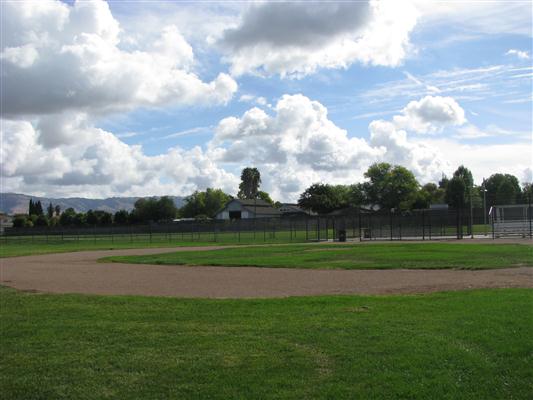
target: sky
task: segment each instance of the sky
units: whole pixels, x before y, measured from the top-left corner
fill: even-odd
[[[2,0],[0,50],[1,108],[0,191],[52,197],[87,197],[185,195],[211,186],[236,195],[243,167],[257,167],[261,173],[262,187],[276,200],[292,202],[312,183],[350,184],[364,181],[364,172],[376,161],[406,166],[421,183],[436,182],[462,164],[470,168],[477,184],[495,172],[515,174],[522,183],[533,181],[533,132],[532,1],[437,1],[427,0],[254,2],[238,1],[10,1]]]

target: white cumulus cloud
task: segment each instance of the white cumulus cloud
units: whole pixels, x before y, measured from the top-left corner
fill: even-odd
[[[396,126],[400,128],[410,130],[419,133],[429,133],[436,132],[449,125],[462,125],[466,122],[465,113],[461,106],[451,97],[433,96],[427,96],[417,101],[411,101],[402,111],[402,115],[394,116],[393,120]]]
[[[221,73],[211,82],[203,82],[194,71],[194,57],[193,50],[180,33],[177,27],[172,25],[161,28],[160,36],[146,49],[124,49],[121,43],[121,27],[112,14],[107,3],[101,0],[79,1],[70,6],[58,1],[45,0],[37,2],[8,2],[2,5],[2,47],[0,51],[0,59],[2,71],[2,115],[7,116],[55,114],[69,110],[77,112],[102,112],[129,109],[140,106],[153,106],[172,103],[185,105],[226,103],[230,100],[237,89],[237,84],[229,75]]]
[[[530,57],[529,52],[521,50],[514,49],[510,49],[505,53],[506,55],[515,56],[520,59],[526,60],[531,58]]]
[[[373,1],[366,2],[330,2],[309,4],[297,2],[268,2],[253,4],[244,12],[238,25],[224,31],[218,43],[225,52],[233,74],[257,73],[264,75],[278,74],[282,76],[299,77],[315,72],[318,68],[346,68],[356,62],[367,65],[396,66],[402,63],[410,48],[409,35],[416,23],[418,12],[409,2]]]

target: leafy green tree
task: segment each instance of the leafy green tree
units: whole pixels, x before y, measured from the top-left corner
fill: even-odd
[[[364,184],[366,194],[370,203],[379,205],[383,209],[405,209],[410,208],[414,200],[419,187],[418,183],[412,172],[401,166],[393,166],[387,163],[377,163],[370,166],[364,176],[370,180]]]
[[[74,224],[74,219],[76,215],[75,209],[71,208],[67,208],[61,215],[59,221],[61,226],[70,226]]]
[[[177,213],[177,209],[172,199],[167,196],[164,196],[158,199],[156,198],[151,198],[147,199],[143,198],[137,200],[134,205],[134,209],[132,213],[132,221],[146,223],[152,221],[161,221],[174,219]]]
[[[447,204],[454,208],[459,209],[464,209],[466,202],[466,186],[465,182],[462,178],[458,176],[454,176],[449,181],[446,189],[446,193],[445,200]]]
[[[422,190],[429,195],[430,203],[431,204],[437,204],[444,203],[445,191],[446,190],[438,186],[434,183],[428,183],[424,185],[423,185],[421,189]]]
[[[107,211],[99,210],[97,212],[100,226],[101,225],[105,225],[103,226],[111,225],[113,221],[113,215]]]
[[[363,184],[359,183],[358,184],[354,184],[347,187],[345,201],[345,206],[350,207],[359,207],[363,205],[366,201],[366,196]]]
[[[473,179],[472,174],[469,169],[461,165],[457,169],[454,173],[446,188],[445,200],[447,204],[454,208],[458,208],[462,209],[470,205],[473,188]]]
[[[86,214],[81,212],[75,214],[73,220],[73,225],[80,227],[83,226],[87,225]]]
[[[128,211],[124,210],[120,210],[116,212],[114,216],[114,223],[118,225],[124,225],[128,224],[129,220],[129,215]]]
[[[510,204],[516,204],[517,200],[520,200],[521,196],[521,190],[518,179],[514,176],[510,174],[505,174],[497,173],[490,176],[485,182],[487,206]]]
[[[27,219],[28,219],[26,215],[22,214],[18,214],[14,216],[13,221],[13,227],[17,228],[21,228],[25,226],[26,224]]]
[[[259,187],[261,183],[260,173],[257,168],[253,168],[247,167],[242,170],[241,175],[241,182],[239,186],[239,191],[237,195],[239,199],[253,199],[257,198],[258,192]]]
[[[48,218],[43,214],[39,215],[38,215],[36,220],[35,222],[35,226],[39,226],[41,227],[48,226],[49,224]]]
[[[313,211],[320,214],[326,214],[342,207],[343,203],[342,193],[332,185],[316,183],[307,188],[299,197],[298,204],[301,208]]]
[[[177,213],[177,208],[174,203],[174,202],[169,196],[164,196],[159,198],[156,202],[156,206],[155,221],[165,221],[172,220],[176,217]]]
[[[449,180],[447,177],[445,177],[447,176],[443,174],[441,179],[438,183],[438,188],[444,190],[445,193]]]
[[[196,191],[185,199],[185,204],[179,211],[180,217],[191,218],[196,218],[199,216],[203,215],[207,217],[214,217],[215,213],[227,203],[232,197],[225,193],[220,189],[207,188],[206,191],[200,192],[201,191]]]
[[[92,226],[100,224],[99,223],[99,219],[96,213],[91,209],[87,211],[86,216],[86,222],[87,224]]]
[[[257,198],[262,200],[272,205],[273,207],[274,203],[274,202],[268,193],[264,191],[258,191],[257,196]]]
[[[523,186],[522,190],[521,199],[521,203],[527,204],[532,203],[533,203],[533,183],[525,183]]]

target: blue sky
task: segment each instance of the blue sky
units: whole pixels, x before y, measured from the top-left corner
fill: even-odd
[[[2,3],[2,169],[2,190],[52,196],[182,195],[216,186],[235,194],[241,168],[255,165],[262,173],[263,185],[277,200],[294,201],[311,182],[350,183],[361,181],[370,163],[384,161],[411,168],[421,183],[435,181],[463,163],[473,171],[476,182],[496,172],[514,173],[522,183],[532,180],[532,7],[529,1],[495,2],[442,2],[416,0],[403,2],[380,1],[331,3],[213,2],[63,2],[55,1]]]

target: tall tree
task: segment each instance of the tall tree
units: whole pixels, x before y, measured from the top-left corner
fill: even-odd
[[[383,209],[405,209],[410,208],[414,200],[419,187],[418,183],[412,172],[401,166],[393,166],[387,163],[377,163],[370,166],[364,176],[370,180],[364,184],[364,186],[368,199],[373,204],[377,204]]]
[[[54,208],[51,202],[50,202],[48,207],[47,208],[47,215],[49,219],[53,217],[54,215]]]
[[[257,198],[262,200],[268,203],[273,206],[275,203],[267,192],[263,191],[258,191],[257,196]]]
[[[342,207],[342,193],[338,190],[333,185],[316,183],[307,188],[299,197],[298,204],[301,208],[313,211],[320,214],[325,214],[340,208]]]
[[[35,215],[37,215],[39,216],[44,214],[42,205],[40,199],[35,205]]]
[[[34,203],[32,199],[30,199],[29,202],[28,211],[28,215],[30,215],[30,216],[35,214],[35,208]]]
[[[56,216],[59,216],[61,212],[61,207],[58,205],[56,205],[55,208],[55,212]]]
[[[177,213],[177,209],[172,199],[167,196],[164,196],[158,199],[156,198],[148,198],[150,199],[141,198],[136,201],[134,205],[134,209],[132,212],[131,220],[137,222],[145,222],[155,221],[155,222],[174,219]]]
[[[60,225],[65,226],[69,226],[74,224],[74,221],[76,214],[75,210],[72,208],[67,208],[61,215],[59,221]]]
[[[505,174],[497,173],[490,176],[485,182],[487,205],[490,206],[496,205],[515,204],[521,197],[521,190],[518,179],[514,176],[510,174]]]
[[[241,175],[241,182],[239,185],[239,191],[237,195],[239,199],[256,199],[258,194],[259,186],[260,188],[261,180],[260,173],[257,168],[253,168],[247,167],[242,170]]]
[[[227,203],[232,198],[220,189],[207,188],[205,192],[196,191],[185,199],[185,203],[179,211],[180,216],[187,218],[192,218],[200,216],[214,217],[215,213]]]
[[[445,199],[446,203],[453,207],[462,209],[470,204],[473,187],[473,179],[471,171],[461,164],[454,173],[452,179],[450,179],[447,185]]]
[[[115,213],[114,218],[114,223],[118,225],[126,225],[129,221],[129,215],[128,211],[124,210],[119,210]]]

